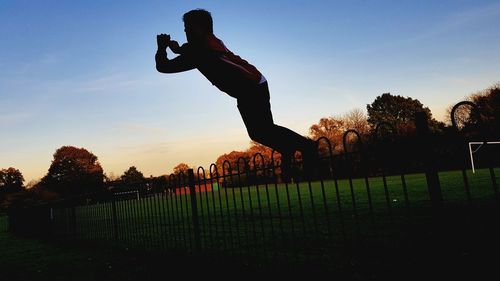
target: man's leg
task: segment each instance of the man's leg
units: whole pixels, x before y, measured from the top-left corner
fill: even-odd
[[[316,152],[315,143],[309,139],[304,137],[289,129],[275,124],[272,117],[271,108],[269,100],[269,93],[267,83],[262,83],[255,92],[251,93],[251,98],[238,100],[238,108],[245,124],[248,133],[251,139],[276,150],[282,154],[282,165],[289,166],[291,158],[294,152],[298,150],[302,152],[303,157],[305,161],[312,162],[312,157]]]

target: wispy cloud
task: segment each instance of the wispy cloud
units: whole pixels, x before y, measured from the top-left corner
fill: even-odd
[[[164,128],[162,127],[158,127],[150,126],[145,124],[132,122],[128,122],[130,123],[123,123],[119,124],[116,128],[116,130],[123,131],[127,133],[152,134],[167,135],[168,131]]]
[[[495,18],[500,16],[500,3],[494,3],[468,10],[461,11],[453,14],[439,22],[435,25],[421,33],[407,39],[408,42],[411,42],[423,40],[441,35],[446,33],[452,31],[459,29],[464,26],[469,25],[475,22],[482,21],[487,20],[485,19]]]
[[[38,62],[41,64],[43,64],[47,65],[59,63],[61,61],[61,57],[60,56],[55,54],[56,53],[47,53],[43,55],[42,55],[39,60]]]
[[[447,33],[457,31],[464,27],[469,26],[477,22],[485,21],[490,19],[494,19],[500,17],[500,3],[491,3],[471,9],[461,11],[443,17],[438,21],[433,24],[431,24],[426,28],[414,33],[408,33],[406,37],[394,38],[391,40],[383,40],[376,43],[368,44],[363,46],[352,48],[344,54],[355,55],[367,55],[379,52],[381,50],[398,48],[409,44],[413,45],[421,41],[424,41],[444,35]]]
[[[140,86],[145,80],[139,79],[134,79],[127,77],[125,74],[117,73],[101,77],[95,78],[90,80],[78,81],[74,88],[76,93],[86,93],[97,92],[108,93],[123,90],[129,89]]]
[[[26,120],[33,116],[33,113],[27,112],[19,112],[17,113],[11,113],[1,114],[0,112],[0,125],[9,125],[25,121]]]

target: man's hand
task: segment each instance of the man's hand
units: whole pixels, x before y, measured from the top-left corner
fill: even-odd
[[[170,40],[168,47],[170,47],[170,48],[174,53],[179,54],[180,54],[181,49],[177,41],[173,40]]]
[[[169,46],[170,42],[170,35],[164,34],[160,34],[158,35],[157,36],[157,40],[158,50],[164,50]]]

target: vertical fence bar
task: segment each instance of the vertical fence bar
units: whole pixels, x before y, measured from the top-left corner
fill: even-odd
[[[239,239],[239,229],[237,225],[236,228],[236,238],[233,238],[233,235],[231,230],[232,228],[230,206],[229,199],[229,195],[227,189],[228,189],[225,185],[224,190],[225,200],[228,226],[231,244],[231,248],[232,252],[236,251],[236,246],[235,248],[236,242],[234,241],[238,241],[241,246],[241,243]],[[235,210],[234,208],[235,215],[237,215],[236,203],[234,201]],[[233,195],[233,199],[234,197],[234,189],[232,189]],[[225,177],[223,175],[223,181],[225,181]]]
[[[171,175],[169,179],[170,187],[172,190],[170,196],[169,195],[170,200],[170,204],[169,204],[171,211],[171,226],[173,230],[174,234],[173,241],[175,247],[179,247],[179,245],[181,242],[181,237],[179,226],[180,225],[178,217],[178,212],[176,194],[177,186],[175,182],[175,176]]]
[[[228,167],[228,171],[231,181],[232,185],[232,171],[230,163],[228,160],[225,160],[222,165],[222,175],[226,200],[226,209],[228,221],[228,227],[231,231],[232,227],[232,223],[231,222],[232,218],[230,210],[229,197],[227,190],[228,188],[227,183],[226,166]],[[231,238],[232,245],[232,249],[236,252],[238,248],[234,246],[237,244],[233,242],[236,240],[239,245],[241,251],[242,244],[240,236],[239,222],[238,218],[238,212],[234,187],[231,187],[232,192],[231,193],[233,198],[234,216],[236,218],[235,222],[236,226],[236,239]],[[232,238],[232,233],[231,236]]]
[[[222,241],[223,249],[227,251],[227,242],[225,238],[225,229],[224,220],[222,212],[222,208],[220,208],[220,222],[221,224],[219,229],[219,224],[217,211],[218,207],[222,207],[220,199],[220,188],[218,184],[218,180],[216,180],[217,184],[214,186],[214,180],[212,170],[212,164],[209,169],[209,178],[205,180],[205,185],[207,180],[209,181],[209,185],[211,189],[211,193],[212,205],[214,217],[214,223],[216,226],[216,231],[215,231],[217,243],[218,244]],[[217,194],[218,198],[218,205],[216,199],[216,190],[217,188]]]
[[[373,206],[373,202],[371,192],[368,175],[368,172],[366,172],[365,180],[365,184],[367,195],[368,204],[369,208],[370,218],[373,233],[376,234],[376,223],[374,210]]]
[[[383,173],[382,176],[383,183],[384,189],[384,194],[386,201],[389,217],[391,224],[394,222],[391,200],[387,182],[387,179],[385,173]]]
[[[249,254],[251,250],[257,250],[252,248],[251,243],[251,239],[249,235],[248,217],[246,213],[245,202],[243,183],[241,177],[242,174],[240,168],[240,162],[241,156],[237,161],[236,166],[237,164],[237,169],[238,185],[240,192],[240,199],[242,207],[242,212],[245,229],[245,233],[247,253],[245,254]],[[247,173],[247,169],[246,162],[243,158],[243,160],[245,171]],[[252,230],[253,237],[255,237],[255,228],[252,228],[253,232]],[[250,205],[250,213],[252,212],[251,207]]]
[[[465,169],[462,169],[462,176],[464,183],[464,187],[466,194],[467,199],[469,206],[472,205],[472,199],[469,184],[468,178]]]
[[[168,203],[167,199],[168,193],[167,191],[168,187],[163,190],[161,197],[160,195],[161,205],[161,211],[163,219],[163,233],[164,249],[165,251],[170,248],[170,241],[169,243],[170,237],[170,229],[166,227],[169,225],[170,217],[170,213],[167,205],[167,207],[164,206]]]
[[[119,238],[118,229],[118,223],[117,212],[116,203],[113,197],[112,197],[111,201],[112,207],[112,216],[113,234],[113,238],[116,243],[117,243]]]
[[[325,190],[324,180],[322,177],[320,180],[321,190],[323,205],[324,213],[326,221],[327,227],[328,237],[331,242],[333,236],[332,235],[331,220],[329,211],[328,207],[327,198]]]
[[[497,183],[497,179],[495,174],[494,169],[491,164],[490,168],[489,166],[490,178],[491,176],[493,191],[494,189],[495,199],[497,204],[500,203],[500,199],[498,189]]]
[[[189,184],[191,201],[192,215],[192,219],[194,235],[195,250],[198,254],[201,250],[201,235],[199,221],[197,204],[196,193],[194,175],[193,169],[188,169]]]
[[[77,226],[76,211],[76,207],[73,205],[71,208],[71,222],[72,238],[75,239],[77,238]]]
[[[352,207],[355,223],[357,234],[360,235],[361,233],[361,229],[359,221],[359,217],[357,207],[356,198],[354,190],[354,186],[352,177],[352,173],[349,173],[348,184],[349,182],[349,187],[351,195],[351,199]]]
[[[232,246],[232,235],[230,226],[227,232],[230,238],[226,239],[227,236],[224,219],[224,215],[222,202],[221,189],[222,188],[219,181],[219,173],[216,164],[211,164],[209,170],[210,177],[210,181],[212,188],[212,199],[214,203],[214,216],[217,217],[216,213],[214,187],[214,174],[215,176],[215,183],[217,186],[217,195],[220,215],[221,225],[221,231],[219,239],[222,239],[225,250],[228,250],[228,239],[230,240],[229,242]],[[211,171],[213,167],[215,169],[215,173]],[[227,198],[227,190],[226,192],[226,200]],[[229,250],[231,251],[234,249],[232,248]]]
[[[266,174],[266,166],[264,158],[262,154],[258,153],[253,156],[253,164],[255,171],[255,176],[257,183],[256,187],[258,199],[259,213],[260,217],[263,243],[264,252],[269,251],[269,248],[265,249],[266,243],[266,231],[264,221],[263,208],[260,197],[259,190],[259,168],[256,162],[256,157],[259,156],[261,160],[261,166],[262,164],[261,171],[262,177],[265,182],[265,188],[266,200],[268,207],[268,212],[270,224],[271,232],[271,239],[272,243],[275,243],[275,239],[274,230],[273,220],[271,208],[271,204],[269,195],[269,191],[267,179],[265,176]],[[271,251],[269,252],[275,253],[275,251]]]
[[[177,220],[178,232],[179,236],[179,240],[182,241],[184,249],[189,249],[188,241],[186,239],[185,227],[184,218],[184,214],[182,200],[182,191],[185,190],[182,185],[181,178],[184,175],[179,173],[178,178],[179,176],[175,192],[175,208]]]
[[[131,220],[130,226],[130,238],[133,246],[138,246],[140,243],[137,227],[137,223],[136,206],[138,204],[138,200],[131,200],[126,202],[129,203],[126,205],[127,211],[130,215],[129,216]]]
[[[217,226],[216,213],[211,214],[210,201],[206,176],[205,170],[201,167],[199,167],[197,173],[197,178],[200,196],[200,200],[201,216],[203,220],[204,233],[207,233],[203,236],[208,236],[208,238],[204,240],[210,243],[205,242],[205,248],[209,247],[214,248],[214,244],[217,236],[218,227]],[[203,193],[205,196],[205,208],[203,208]],[[206,216],[208,221],[208,225],[205,224],[205,210],[206,212]],[[202,176],[202,180],[200,180],[200,168],[203,173]],[[214,223],[212,223],[212,216],[213,220]],[[204,190],[201,188],[204,187]],[[215,230],[215,234],[213,233]]]
[[[406,180],[404,173],[404,170],[402,174],[401,173],[401,178],[402,186],[404,194],[405,204],[407,218],[410,218],[411,216],[410,205],[408,193],[407,187]]]
[[[138,245],[138,246],[143,247],[145,246],[144,234],[141,232],[143,232],[140,223],[142,219],[142,214],[141,216],[140,209],[141,200],[139,197],[138,200],[134,203],[132,207],[133,207],[135,218],[135,235],[137,239]]]
[[[296,240],[294,221],[294,217],[293,214],[291,201],[289,188],[288,183],[289,182],[285,181],[285,188],[287,200],[289,219],[290,223],[290,227],[291,233],[290,231],[291,238],[287,237],[287,239],[293,251],[294,257],[297,261],[298,259],[298,255],[297,246],[295,242]]]
[[[240,158],[242,161],[243,159],[246,182],[246,189],[248,193],[249,217],[251,223],[252,231],[252,239],[247,241],[249,248],[254,250],[255,255],[258,255],[259,247],[255,244],[257,240],[257,236],[255,220],[251,192],[250,182],[249,180],[250,176],[249,165],[246,159],[240,157],[237,162],[238,166],[238,174],[240,174],[239,166]],[[239,185],[243,185],[243,182],[241,180],[241,176]],[[243,193],[242,195],[242,200],[244,200]]]
[[[147,248],[151,246],[152,240],[151,238],[149,224],[148,219],[147,200],[147,196],[146,191],[140,201],[141,217],[142,226],[143,230],[143,234],[145,239],[145,248]]]
[[[116,215],[117,227],[117,232],[120,234],[118,235],[119,243],[117,244],[127,244],[122,242],[126,242],[126,234],[127,232],[122,225],[121,221],[127,221],[125,218],[125,214],[123,210],[123,202],[116,200],[114,194],[111,196],[113,196],[112,200],[114,200],[116,205],[116,209],[117,217]]]
[[[418,135],[420,136],[422,144],[420,148],[420,154],[423,158],[424,166],[429,194],[432,206],[436,210],[441,208],[443,203],[442,193],[438,173],[436,167],[436,160],[432,152],[432,146],[430,142],[430,133],[427,116],[426,112],[416,112],[415,115],[415,123]]]
[[[302,232],[303,236],[302,239],[306,239],[307,235],[307,228],[304,214],[304,210],[303,206],[302,199],[299,182],[297,181],[295,185],[296,185],[297,196],[299,207],[301,221],[302,227]]]
[[[275,196],[277,208],[277,212],[279,223],[280,234],[281,240],[280,238],[282,249],[285,249],[287,246],[286,239],[283,222],[283,218],[281,209],[281,205],[278,187],[278,182],[277,178],[278,176],[276,170],[276,166],[274,160],[274,150],[271,156],[271,169],[272,175],[274,182],[274,186]],[[285,250],[282,250],[284,258],[285,256],[285,259],[288,255]]]
[[[153,190],[152,203],[153,205],[151,209],[153,213],[153,216],[155,225],[155,229],[156,237],[155,236],[156,244],[156,248],[157,246],[159,250],[163,248],[163,241],[162,237],[161,228],[160,216],[161,212],[159,210],[159,206],[158,197],[156,192],[153,187],[152,190]]]

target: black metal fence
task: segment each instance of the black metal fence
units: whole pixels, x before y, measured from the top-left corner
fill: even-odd
[[[378,141],[376,148],[363,146],[358,133],[351,130],[344,134],[344,153],[335,154],[329,141],[325,137],[318,140],[327,149],[319,164],[317,178],[304,182],[299,175],[291,182],[281,182],[276,174],[280,164],[272,158],[268,163],[261,154],[257,154],[249,161],[241,157],[236,164],[226,161],[220,168],[213,163],[208,170],[200,167],[195,171],[189,170],[187,174],[171,175],[162,193],[153,193],[142,196],[124,196],[108,192],[93,195],[92,200],[67,200],[30,208],[11,210],[9,227],[13,231],[66,239],[98,241],[119,247],[165,252],[175,251],[245,257],[263,260],[331,263],[336,261],[347,245],[361,244],[376,241],[392,242],[421,227],[443,213],[462,214],[485,207],[490,213],[498,211],[500,199],[498,192],[499,154],[489,151],[478,164],[476,173],[471,172],[467,144],[471,139],[457,132],[437,138],[429,133],[425,116],[419,115],[416,123],[418,134],[411,139]],[[357,136],[358,145],[350,145],[347,141],[349,133]],[[301,164],[296,163],[298,172]]]

